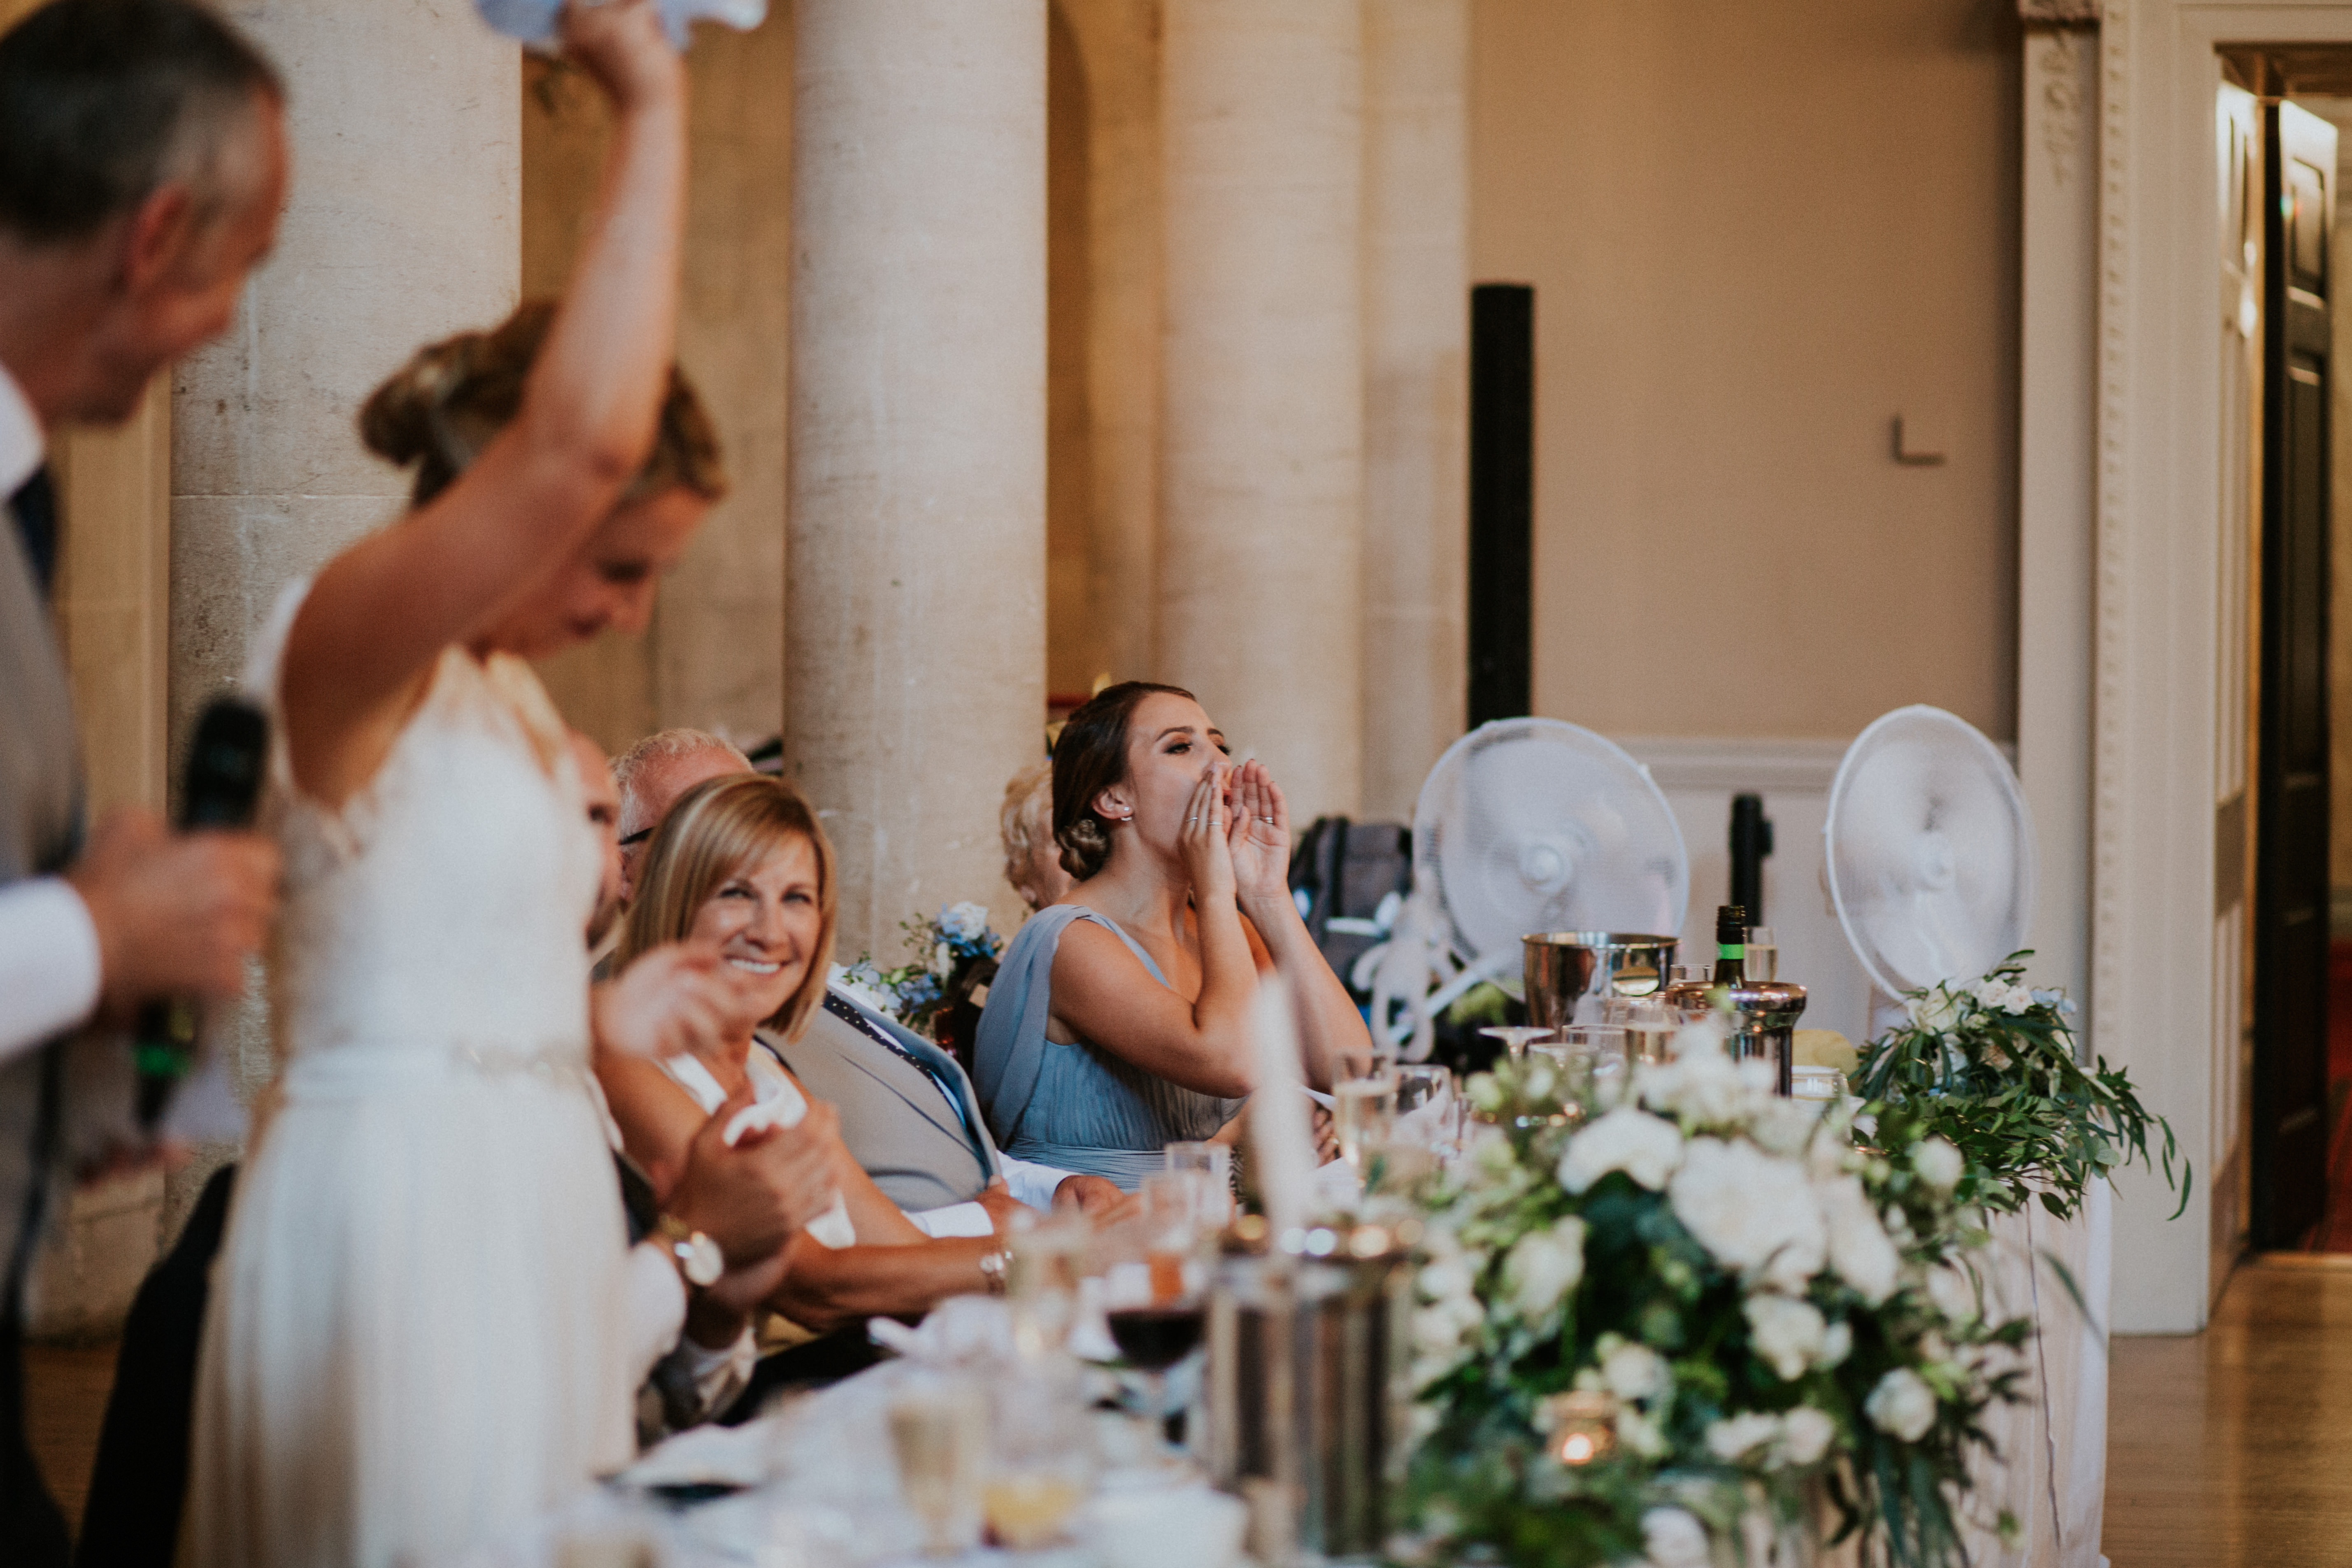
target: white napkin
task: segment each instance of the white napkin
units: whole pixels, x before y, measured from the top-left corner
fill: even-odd
[[[540,49],[551,50],[555,46],[558,16],[563,0],[475,0],[480,16],[494,30]],[[689,43],[689,23],[700,19],[715,20],[741,31],[757,27],[765,17],[768,0],[660,0],[659,9],[672,45],[683,52]]]
[[[788,1079],[779,1083],[772,1096],[739,1111],[724,1130],[724,1140],[731,1148],[750,1131],[777,1127],[789,1128],[797,1125],[807,1113],[806,1100]],[[856,1244],[856,1231],[842,1198],[837,1193],[830,1207],[804,1227],[810,1236],[829,1248],[840,1249]]]
[[[713,1425],[693,1427],[662,1442],[620,1475],[625,1483],[637,1487],[719,1484],[748,1487],[760,1485],[767,1479],[769,1432],[762,1425],[750,1424],[733,1427]]]

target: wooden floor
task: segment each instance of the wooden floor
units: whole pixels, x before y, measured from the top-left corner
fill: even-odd
[[[2108,1477],[2103,1548],[2115,1568],[2328,1568],[2352,1564],[2352,1256],[2293,1255],[2264,1258],[2239,1268],[2208,1331],[2199,1336],[2117,1338],[2111,1365]]]
[[[2352,1568],[2352,1256],[2273,1256],[2239,1268],[2209,1330],[2200,1336],[2117,1338],[2111,1372],[2109,1464],[2104,1551],[2116,1568]],[[113,1350],[36,1347],[27,1352],[27,1420],[36,1454],[69,1518],[78,1522],[113,1364]]]
[[[116,1349],[110,1344],[92,1348],[31,1346],[26,1351],[26,1418],[29,1443],[46,1479],[70,1522],[79,1529],[90,1470],[94,1462],[104,1408],[113,1380]]]

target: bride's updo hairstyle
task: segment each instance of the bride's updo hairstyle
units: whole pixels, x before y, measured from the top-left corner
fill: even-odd
[[[1063,868],[1080,882],[1096,875],[1109,859],[1110,830],[1093,805],[1101,793],[1126,781],[1129,772],[1129,732],[1135,710],[1147,696],[1162,693],[1195,700],[1192,692],[1175,686],[1131,680],[1107,687],[1070,714],[1055,745],[1053,758],[1053,830]]]
[[[820,932],[802,981],[782,1009],[762,1023],[789,1041],[797,1040],[825,994],[835,938],[838,894],[833,849],[810,805],[794,786],[776,777],[746,773],[709,780],[685,793],[668,811],[649,842],[614,957],[616,974],[641,953],[688,937],[702,907],[729,878],[754,868],[795,837],[806,838],[814,853],[819,888]]]
[[[556,312],[552,300],[527,301],[494,330],[463,332],[425,347],[370,396],[358,416],[362,437],[370,449],[400,467],[417,466],[411,504],[421,508],[448,486],[516,416],[529,374]],[[672,364],[652,452],[622,499],[632,502],[679,487],[715,502],[727,489],[716,431],[707,411],[682,370]]]

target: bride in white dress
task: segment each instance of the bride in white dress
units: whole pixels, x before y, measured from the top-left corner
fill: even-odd
[[[280,716],[271,814],[286,856],[286,896],[271,970],[279,1073],[248,1152],[218,1265],[202,1356],[187,1531],[194,1562],[251,1568],[425,1561],[507,1530],[632,1455],[634,1386],[663,1343],[644,1344],[649,1253],[676,1339],[683,1294],[660,1247],[629,1249],[606,1133],[586,1072],[591,1039],[668,1050],[734,1005],[737,979],[712,956],[671,952],[659,1043],[642,985],[593,1020],[583,931],[601,866],[563,728],[525,660],[611,626],[642,628],[657,576],[681,552],[720,484],[707,420],[671,365],[686,144],[685,79],[648,0],[566,8],[566,48],[613,100],[617,125],[595,227],[563,304],[429,349],[369,402],[362,433],[385,456],[420,462],[415,510],[290,591],[262,640],[252,679]],[[782,1277],[782,1219],[761,1262],[739,1293],[754,1301]]]

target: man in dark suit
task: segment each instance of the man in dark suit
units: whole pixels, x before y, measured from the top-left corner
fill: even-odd
[[[89,1023],[127,1024],[142,1002],[160,996],[228,997],[239,993],[273,909],[277,858],[267,840],[244,833],[173,835],[142,813],[110,817],[86,844],[68,680],[46,606],[59,525],[44,461],[47,437],[62,421],[116,425],[135,411],[155,371],[226,328],[247,273],[270,248],[288,178],[279,84],[268,62],[208,10],[183,0],[56,0],[0,37],[0,492],[10,516],[0,534],[0,1563],[45,1565],[66,1561],[66,1531],[24,1444],[19,1302],[64,1121],[114,1109],[65,1106],[63,1084],[89,1079],[68,1053],[121,1053],[120,1039],[72,1037]],[[131,1077],[115,1062],[96,1076],[127,1089]]]

